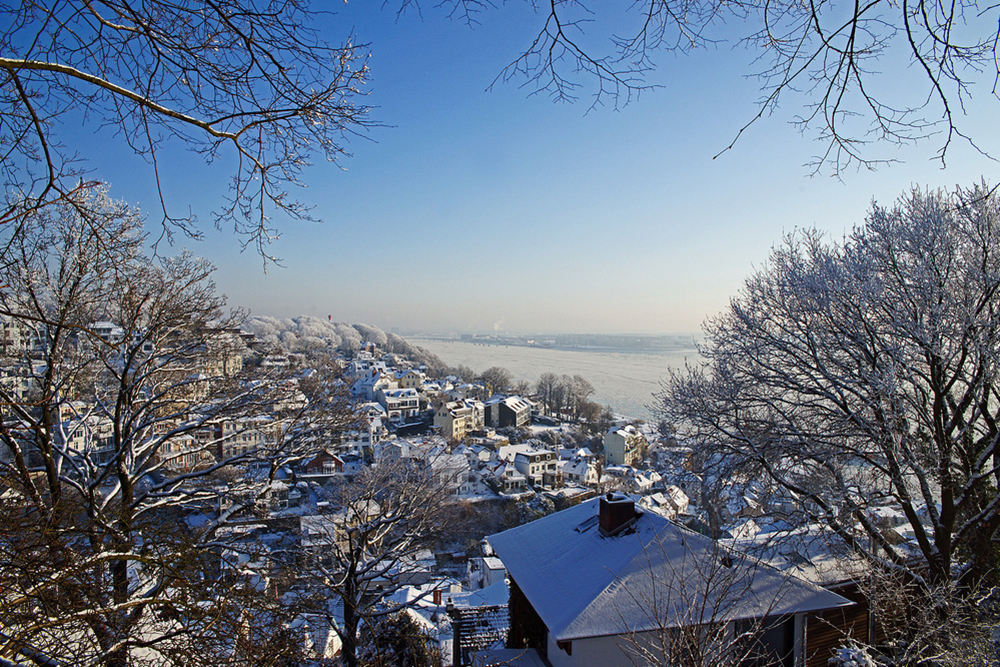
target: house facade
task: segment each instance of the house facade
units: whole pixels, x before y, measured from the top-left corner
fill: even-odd
[[[528,483],[537,488],[556,488],[562,485],[562,477],[559,470],[558,459],[553,451],[540,449],[538,450],[516,453],[513,460],[514,467],[527,479]]]
[[[485,404],[485,422],[487,426],[498,428],[512,427],[517,428],[525,428],[530,425],[531,411],[531,405],[524,399],[517,396],[502,398],[493,398]]]
[[[617,465],[630,466],[640,462],[642,449],[646,442],[645,438],[631,425],[620,429],[612,429],[603,438],[607,465]]]
[[[471,428],[472,416],[472,409],[460,401],[450,401],[439,406],[434,415],[434,426],[439,429],[441,435],[446,438],[456,440],[461,440]]]
[[[422,390],[426,379],[425,374],[415,369],[408,369],[395,372],[395,380],[399,388]]]
[[[377,393],[376,399],[385,409],[389,421],[397,421],[417,416],[419,412],[419,393],[414,389],[394,389],[380,389]]]

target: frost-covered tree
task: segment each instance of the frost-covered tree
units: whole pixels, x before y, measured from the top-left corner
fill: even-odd
[[[412,571],[414,556],[437,540],[446,528],[445,501],[451,481],[401,459],[386,459],[366,469],[353,481],[341,483],[334,492],[332,503],[337,510],[303,526],[304,559],[303,576],[311,582],[311,589],[316,594],[314,612],[328,615],[331,599],[342,609],[341,623],[329,618],[343,644],[342,660],[349,667],[360,665],[358,652],[363,630],[371,631],[380,623],[416,601],[390,601],[391,596],[404,585],[407,573]]]
[[[557,410],[559,401],[557,395],[559,388],[559,378],[555,373],[547,372],[541,375],[536,386],[536,391],[544,405],[547,412],[551,414]]]
[[[366,667],[435,667],[441,664],[441,657],[436,648],[432,648],[433,637],[419,625],[413,617],[404,612],[399,612],[378,623],[371,628],[366,628],[359,662]]]
[[[348,419],[339,384],[316,377],[287,377],[282,372],[242,367],[242,342],[236,332],[243,313],[227,310],[211,279],[213,267],[186,254],[155,260],[145,256],[139,213],[93,190],[70,205],[39,208],[18,230],[4,229],[10,259],[0,305],[5,333],[17,332],[18,342],[0,349],[4,381],[0,383],[0,479],[5,489],[0,504],[0,662],[100,666],[241,664],[281,634],[280,609],[256,591],[246,568],[223,580],[217,570],[227,525],[264,495],[277,468],[306,455]],[[234,466],[253,462],[260,474],[251,479],[231,475],[226,488],[220,474]],[[271,436],[252,448],[235,444],[250,429],[267,429]],[[260,665],[279,660],[280,649]]]
[[[363,341],[362,337],[355,328],[350,325],[343,323],[337,323],[334,328],[341,339],[340,352],[353,353],[361,348]]]
[[[510,387],[513,379],[511,374],[507,369],[497,366],[493,366],[482,372],[477,379],[485,388],[489,395],[500,393],[506,393]]]
[[[359,333],[364,341],[372,343],[381,349],[385,349],[388,341],[386,333],[377,327],[365,324],[355,324],[354,327]]]
[[[668,377],[661,395],[661,414],[693,443],[713,448],[788,497],[798,499],[803,520],[822,522],[878,571],[903,573],[931,601],[939,590],[972,591],[997,577],[994,541],[1000,521],[1000,197],[983,185],[948,193],[913,190],[891,207],[874,205],[867,218],[840,243],[828,242],[816,231],[793,232],[773,251],[768,263],[749,278],[726,312],[705,323],[704,362]],[[896,532],[878,517],[882,508],[893,508],[904,517],[904,527]],[[936,611],[947,617],[946,605]]]

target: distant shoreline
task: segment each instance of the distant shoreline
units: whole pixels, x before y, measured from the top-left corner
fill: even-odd
[[[464,340],[440,336],[407,337],[411,343],[436,355],[452,368],[465,367],[477,374],[491,367],[505,368],[515,380],[522,380],[534,387],[544,374],[573,377],[579,375],[588,381],[595,390],[590,399],[601,405],[610,406],[615,413],[648,420],[656,418],[656,394],[662,390],[662,382],[671,372],[681,370],[689,364],[699,364],[699,355],[692,344],[671,349],[585,349],[578,347],[570,349],[536,345],[517,344],[513,341],[482,340]]]
[[[587,335],[567,334],[552,336],[522,335],[442,334],[422,333],[424,334],[407,334],[405,339],[414,341],[431,340],[446,343],[463,343],[486,347],[521,347],[572,352],[632,353],[645,354],[676,354],[688,351],[697,353],[697,346],[693,336],[685,335],[649,335],[591,334]]]

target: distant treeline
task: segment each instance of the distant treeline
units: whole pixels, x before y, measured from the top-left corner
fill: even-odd
[[[309,316],[281,319],[264,316],[254,316],[245,321],[244,328],[252,332],[264,343],[277,352],[305,354],[313,352],[336,352],[351,355],[368,343],[376,345],[381,351],[406,357],[417,363],[425,364],[431,372],[441,372],[448,368],[439,357],[393,333],[388,333],[374,326],[363,324],[350,324]]]

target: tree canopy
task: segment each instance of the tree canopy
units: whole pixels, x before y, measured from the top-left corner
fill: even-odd
[[[955,584],[969,591],[996,573],[992,540],[1000,526],[1000,278],[1000,199],[985,185],[950,192],[914,190],[889,207],[874,205],[867,219],[839,244],[827,242],[817,231],[796,231],[775,248],[768,263],[748,279],[728,310],[705,324],[704,362],[672,376],[663,384],[662,413],[687,438],[735,463],[742,476],[754,476],[799,504],[801,520],[822,523],[878,570],[905,574],[926,588]],[[882,518],[884,511],[901,512],[909,539],[902,539]]]
[[[260,574],[270,575],[273,561],[257,548],[245,549],[233,524],[246,521],[269,496],[279,468],[301,460],[355,421],[342,383],[321,367],[310,374],[243,365],[248,351],[238,329],[243,313],[225,309],[225,300],[215,292],[210,264],[185,254],[157,260],[146,257],[139,213],[106,197],[102,190],[89,190],[80,208],[65,202],[39,209],[18,228],[6,227],[0,237],[10,250],[0,300],[0,501],[0,603],[0,664],[65,664],[116,667],[145,664],[221,665],[246,663],[250,655],[261,665],[276,664],[290,656],[282,608],[255,588]],[[236,552],[259,557],[257,573],[235,556]]]

